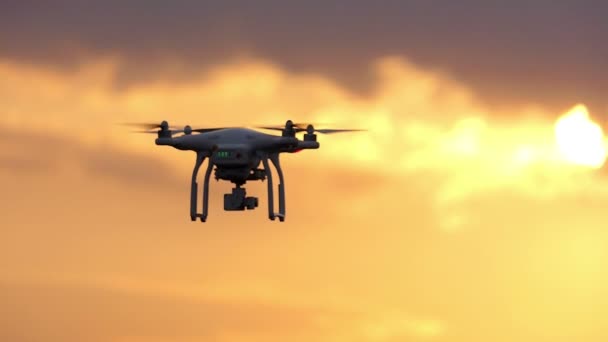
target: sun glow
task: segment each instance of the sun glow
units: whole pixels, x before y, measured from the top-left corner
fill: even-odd
[[[558,149],[561,157],[572,164],[596,168],[600,168],[605,162],[607,154],[603,131],[601,127],[590,119],[587,108],[583,105],[579,104],[559,118],[555,125],[555,136]]]

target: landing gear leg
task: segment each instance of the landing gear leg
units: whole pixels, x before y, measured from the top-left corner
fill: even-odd
[[[262,160],[266,174],[268,187],[268,207],[269,219],[271,220],[275,220],[274,207],[273,189],[272,172],[270,169],[268,161],[268,156],[264,155],[266,156],[263,156]]]
[[[203,153],[198,152],[197,155],[195,166],[192,174],[191,187],[190,211],[191,221],[195,221],[197,217],[197,192],[198,188],[197,179],[198,172],[201,165],[204,161],[207,156]]]
[[[200,217],[201,222],[205,222],[208,214],[208,206],[209,190],[209,186],[210,176],[214,166],[213,161],[212,163],[211,158],[208,163],[207,168],[205,175],[204,181],[203,200],[203,211],[201,216]]]
[[[284,179],[282,170],[279,159],[279,154],[277,153],[272,155],[271,153],[270,158],[273,164],[277,170],[279,177],[278,192],[279,190],[279,213],[277,216],[282,223],[285,219],[286,210],[285,207],[285,196]]]

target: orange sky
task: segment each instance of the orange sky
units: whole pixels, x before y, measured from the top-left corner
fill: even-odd
[[[113,86],[121,59],[99,59],[73,70],[60,71],[8,60],[0,61],[0,100],[3,120],[0,141],[0,183],[3,193],[0,236],[0,337],[7,341],[101,341],[106,342],[225,341],[605,341],[608,336],[608,265],[605,202],[608,198],[608,184],[602,170],[576,165],[561,152],[555,138],[555,121],[571,108],[555,114],[541,105],[489,107],[467,86],[442,73],[426,69],[399,57],[384,57],[370,66],[376,80],[368,96],[357,95],[325,75],[290,72],[269,60],[245,59],[227,62],[210,70],[192,70],[192,82],[159,80],[118,90]],[[256,212],[222,212],[221,198],[231,185],[213,182],[208,223],[189,222],[189,181],[194,155],[153,145],[153,137],[130,134],[116,122],[168,119],[172,123],[208,126],[278,124],[290,119],[369,128],[369,133],[320,137],[321,149],[284,157],[288,217],[283,225],[266,219],[265,184],[250,184],[247,189],[261,198]]]

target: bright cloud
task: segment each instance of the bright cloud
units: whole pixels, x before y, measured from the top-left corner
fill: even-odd
[[[593,177],[592,169],[602,165],[606,156],[603,133],[600,127],[591,121],[584,106],[576,106],[555,123],[558,115],[535,108],[525,108],[512,113],[495,113],[477,101],[471,91],[443,74],[422,69],[403,59],[390,57],[379,60],[374,66],[377,81],[371,96],[358,96],[321,75],[292,74],[268,62],[257,60],[237,60],[203,73],[192,81],[176,84],[160,81],[134,85],[119,91],[113,85],[119,61],[111,60],[90,63],[70,73],[57,73],[25,65],[0,63],[0,101],[7,104],[4,123],[17,129],[50,130],[62,135],[75,136],[91,144],[107,144],[148,153],[154,149],[148,136],[131,135],[114,123],[125,121],[145,121],[166,119],[177,124],[209,125],[234,125],[279,124],[288,119],[325,123],[345,127],[368,128],[369,132],[319,138],[323,148],[316,154],[306,153],[292,163],[308,163],[313,160],[365,169],[389,176],[406,177],[410,174],[425,173],[434,185],[438,205],[457,202],[483,192],[507,188],[538,196],[575,191],[579,188],[570,181],[573,173],[584,180]],[[181,168],[190,167],[178,153],[163,153],[162,158]]]
[[[496,222],[479,205],[487,194],[500,193],[485,210],[507,211],[518,206],[502,196],[516,192],[518,199],[554,199],[570,195],[607,195],[608,188],[597,172],[606,157],[603,132],[583,106],[574,106],[561,116],[533,106],[499,113],[481,103],[467,87],[438,72],[423,69],[400,58],[384,58],[373,65],[376,81],[369,96],[357,95],[322,75],[291,73],[270,62],[255,60],[234,61],[204,72],[195,70],[191,82],[154,81],[119,89],[113,86],[119,61],[98,61],[63,73],[11,62],[0,62],[0,101],[3,105],[3,128],[30,137],[41,132],[64,137],[61,150],[47,142],[46,150],[37,148],[47,140],[27,141],[30,151],[44,151],[44,156],[31,156],[44,161],[55,159],[54,153],[75,156],[62,166],[72,171],[91,153],[88,168],[98,172],[77,177],[63,175],[66,184],[43,178],[18,186],[8,179],[5,188],[16,194],[40,192],[39,218],[31,215],[32,202],[27,198],[12,197],[10,216],[14,226],[29,221],[28,230],[15,230],[23,240],[7,236],[6,241],[30,241],[35,236],[37,249],[54,248],[45,240],[67,243],[73,250],[59,247],[29,261],[33,266],[50,259],[49,273],[66,276],[60,279],[81,286],[97,286],[114,291],[158,296],[269,302],[299,307],[312,306],[367,314],[355,317],[328,316],[326,340],[394,341],[401,339],[441,339],[459,329],[451,320],[460,319],[463,304],[485,309],[483,299],[496,300],[494,294],[477,292],[488,280],[496,291],[504,290],[517,313],[528,312],[526,303],[512,288],[522,285],[528,293],[549,276],[559,280],[569,260],[570,273],[601,289],[602,234],[588,230],[588,238],[558,237],[547,248],[545,235],[527,245],[516,235],[509,247],[528,247],[514,254],[501,240],[475,236],[464,242],[457,240],[466,226],[483,214],[487,222],[474,227],[491,229]],[[285,157],[289,192],[289,202],[323,213],[323,217],[301,217],[279,233],[261,220],[257,229],[233,231],[200,230],[200,237],[173,228],[178,214],[186,211],[187,176],[182,189],[172,181],[163,184],[176,188],[170,198],[166,189],[146,185],[170,173],[156,164],[130,160],[139,155],[189,175],[193,161],[191,156],[154,146],[150,136],[130,134],[117,122],[163,120],[173,123],[209,126],[279,124],[289,119],[370,130],[362,133],[319,137],[322,149]],[[6,258],[5,276],[38,271],[33,281],[54,282],[50,275],[11,261],[26,259],[30,254],[18,244],[7,242],[3,252],[20,258]],[[581,209],[570,202],[558,208],[542,208],[536,221],[532,211],[526,211],[526,230],[563,223],[552,216],[556,211]],[[7,161],[23,160],[27,145],[11,137],[0,153]],[[264,220],[263,207],[249,216],[216,216],[220,226],[246,226],[252,216]],[[107,182],[102,173],[121,173],[121,167],[130,172],[122,182],[140,178],[145,185],[133,188]],[[604,227],[603,211],[588,210],[596,215],[571,216],[572,225]],[[481,320],[496,321],[481,309],[466,321],[473,327]],[[228,331],[225,340],[248,339],[247,333]],[[115,217],[102,215],[99,222],[93,219],[100,208],[121,214]],[[453,236],[425,227],[435,227],[436,220],[444,230],[462,232]],[[427,313],[437,309],[437,316],[421,317],[409,305]],[[325,191],[327,207],[319,208],[319,192]],[[58,215],[56,227],[48,227],[45,220]],[[387,308],[402,305],[405,312],[389,313]],[[80,227],[97,225],[97,236]],[[113,208],[107,207],[106,196],[117,198]],[[154,215],[135,216],[134,208]],[[564,256],[564,249],[550,249],[562,245],[574,256]],[[522,264],[535,272],[521,275]],[[55,233],[68,228],[61,242]],[[91,253],[83,262],[72,256]],[[514,216],[508,224],[517,225],[522,219]],[[140,267],[143,262],[152,265],[147,272]],[[565,297],[557,289],[552,299]],[[535,263],[526,264],[525,251]],[[124,228],[146,226],[137,232]],[[144,241],[133,249],[132,241]],[[71,151],[72,143],[83,147]]]
[[[587,108],[583,105],[577,105],[564,115],[556,122],[555,129],[556,142],[560,153],[565,160],[577,165],[599,168],[603,165],[606,159],[606,145],[602,127],[590,120]]]

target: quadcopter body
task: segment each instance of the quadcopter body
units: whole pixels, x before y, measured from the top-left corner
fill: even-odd
[[[279,158],[280,153],[294,153],[306,149],[318,149],[320,146],[315,133],[328,134],[332,133],[358,131],[347,129],[327,129],[315,130],[314,126],[309,124],[296,124],[288,120],[284,127],[276,126],[256,127],[262,129],[282,131],[282,136],[268,134],[247,128],[234,127],[193,129],[189,126],[179,129],[171,129],[166,120],[159,124],[135,124],[147,128],[143,133],[155,133],[159,136],[155,141],[157,145],[174,147],[179,150],[196,152],[196,160],[192,175],[191,186],[190,217],[193,222],[198,218],[205,223],[208,215],[209,184],[212,173],[216,180],[230,181],[235,184],[231,194],[224,194],[224,211],[253,210],[258,206],[258,197],[246,197],[246,190],[242,187],[248,181],[268,181],[268,213],[271,221],[278,217],[281,222],[285,220],[285,181]],[[202,201],[202,213],[198,213],[198,184],[197,180],[199,169],[205,160],[208,160],[204,177]],[[273,178],[270,163],[274,166],[278,174],[279,209],[277,214],[274,210]],[[296,133],[305,132],[302,140],[297,138]],[[183,133],[180,137],[173,135]]]

